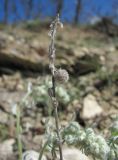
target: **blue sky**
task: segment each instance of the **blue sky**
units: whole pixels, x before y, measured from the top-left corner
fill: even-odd
[[[118,0],[82,0],[82,8],[80,18],[80,22],[83,23],[88,22],[92,17],[99,16],[113,16],[117,9],[118,12]],[[55,3],[52,2],[55,0],[33,0],[33,8],[32,13],[37,16],[40,11],[40,18],[51,17],[56,14],[56,7]],[[23,2],[23,0],[9,0],[9,6],[8,21],[11,23],[17,21],[24,20],[26,19],[25,12],[25,8]],[[61,19],[64,21],[71,22],[75,14],[75,8],[77,1],[78,0],[64,0],[63,8],[61,16]],[[4,18],[4,0],[0,0],[0,22],[2,22]],[[13,2],[15,3],[17,10],[17,14],[18,16],[15,15],[11,9]],[[35,16],[31,16],[30,19],[33,19],[34,17]],[[116,4],[117,2],[117,6]]]

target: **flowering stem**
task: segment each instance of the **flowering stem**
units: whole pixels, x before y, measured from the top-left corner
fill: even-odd
[[[55,88],[56,88],[55,83],[55,79],[53,74],[52,76],[52,87],[53,93],[53,97],[56,97]]]
[[[61,24],[59,18],[59,14],[54,21],[52,23],[50,27],[51,27],[51,30],[49,34],[51,38],[51,43],[49,47],[49,56],[50,64],[49,66],[51,71],[52,77],[52,94],[51,96],[52,102],[54,109],[55,122],[56,130],[57,135],[59,143],[58,143],[60,158],[60,160],[63,160],[62,149],[61,136],[60,138],[59,125],[58,110],[58,103],[56,98],[55,87],[56,89],[55,80],[54,74],[55,70],[54,62],[55,60],[55,45],[54,45],[56,33],[57,25],[60,24]]]
[[[17,138],[18,148],[19,156],[19,160],[22,160],[22,147],[21,136],[21,132],[20,119],[20,110],[18,105],[17,107],[17,120],[16,124]]]
[[[58,111],[58,104],[56,104],[53,102],[54,109],[55,117],[55,122],[57,135],[59,142],[59,150],[60,156],[60,160],[63,160],[62,151],[62,146],[61,139],[59,131],[59,124]],[[55,79],[53,75],[52,77],[52,82],[53,94],[54,98],[56,98],[55,91]]]

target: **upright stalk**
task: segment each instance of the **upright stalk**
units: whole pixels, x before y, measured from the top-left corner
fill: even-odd
[[[21,136],[21,132],[20,119],[20,110],[18,105],[17,107],[17,120],[16,124],[17,138],[18,148],[18,152],[19,156],[18,154],[19,158],[17,159],[22,160],[22,147]]]
[[[55,87],[56,89],[55,80],[55,75],[54,77],[55,69],[55,63],[54,65],[55,59],[55,46],[54,41],[55,43],[55,38],[56,34],[57,26],[59,23],[62,27],[62,25],[60,21],[59,16],[58,14],[55,20],[54,20],[50,26],[51,30],[49,33],[49,35],[51,38],[51,42],[49,48],[49,59],[50,63],[49,67],[51,71],[52,77],[52,87],[51,92],[52,90],[51,96],[52,102],[54,109],[55,122],[56,130],[58,141],[59,152],[60,156],[60,160],[63,160],[62,149],[62,145],[59,129],[59,125],[58,110],[58,102],[56,98]]]
[[[60,132],[59,133],[58,102],[56,102],[56,95],[55,95],[55,79],[54,76],[52,76],[52,88],[53,88],[53,96],[54,96],[54,99],[55,101],[53,101],[54,111],[55,114],[54,114],[55,115],[55,126],[56,126],[56,133],[57,133],[58,140],[59,142],[58,145],[59,145],[60,160],[63,160],[63,155],[62,155],[62,142],[61,142]],[[55,102],[56,102],[56,103]]]

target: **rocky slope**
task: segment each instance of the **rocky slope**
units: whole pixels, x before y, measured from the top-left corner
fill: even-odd
[[[109,135],[108,129],[110,126],[113,118],[118,112],[118,45],[117,43],[118,37],[110,38],[93,30],[68,26],[65,26],[63,30],[59,29],[57,36],[56,46],[57,58],[56,63],[58,67],[66,68],[70,75],[70,82],[64,86],[68,92],[68,94],[72,97],[69,104],[61,104],[62,106],[60,110],[60,121],[62,125],[66,125],[73,115],[74,110],[75,112],[75,118],[83,127],[87,126],[91,126],[95,128],[96,132],[102,131],[106,137]],[[16,144],[15,135],[15,127],[14,104],[20,102],[26,91],[26,85],[30,82],[34,85],[38,82],[41,86],[48,75],[50,74],[48,67],[48,49],[49,43],[48,30],[44,28],[40,28],[38,32],[29,31],[19,27],[14,28],[8,27],[0,31],[0,141],[2,146],[6,141],[10,147]],[[39,103],[38,105],[31,108],[25,108],[22,117],[22,124],[24,129],[23,136],[24,149],[31,149],[35,148],[37,150],[40,148],[45,131],[44,126],[44,122],[48,115],[46,108]],[[10,148],[10,154],[13,155],[13,149]],[[5,156],[9,155],[5,151]],[[66,113],[68,116],[64,117]],[[15,146],[14,150],[16,150]]]

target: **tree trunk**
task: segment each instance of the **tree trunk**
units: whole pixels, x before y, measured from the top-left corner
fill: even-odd
[[[33,2],[33,0],[27,0],[27,2],[26,7],[27,5],[26,10],[26,18],[30,18],[32,15]]]
[[[8,10],[9,6],[8,8],[9,2],[9,0],[5,0],[4,3],[4,23],[6,24],[8,20]]]
[[[81,10],[82,0],[78,0],[77,3],[76,7],[74,20],[74,24],[77,24],[79,20],[80,12]]]
[[[16,0],[13,0],[12,4],[11,5],[11,11],[14,16],[15,16],[14,21],[14,23],[18,21],[16,20],[20,20],[21,18],[19,14],[18,13],[16,4]]]
[[[62,9],[63,5],[63,0],[57,0],[57,10],[56,14],[61,14]]]

